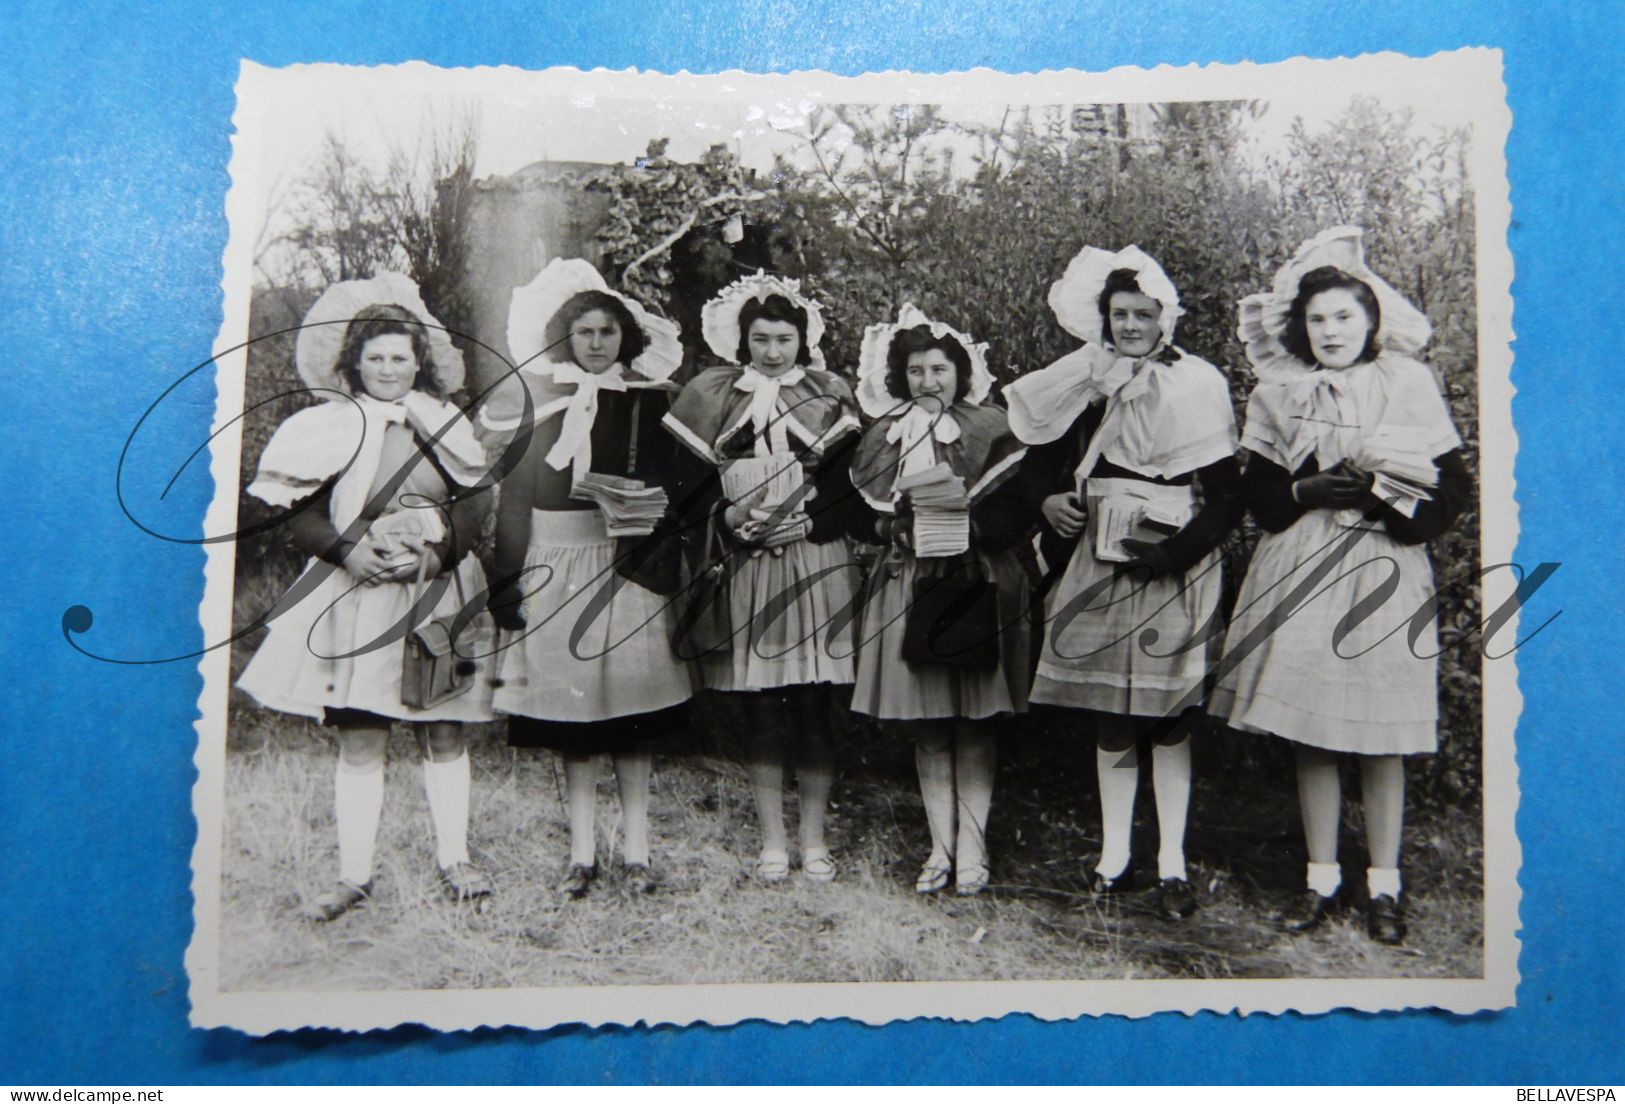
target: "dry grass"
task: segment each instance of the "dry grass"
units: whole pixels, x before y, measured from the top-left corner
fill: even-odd
[[[1231,778],[1200,749],[1190,836],[1193,879],[1203,893],[1203,910],[1183,925],[1158,920],[1150,892],[1102,907],[1082,893],[1086,859],[1098,848],[1093,780],[1075,733],[1010,733],[990,832],[998,890],[982,900],[922,899],[911,888],[926,845],[923,814],[905,751],[859,725],[849,728],[831,824],[842,877],[832,885],[757,886],[747,874],[758,845],[743,770],[719,753],[734,720],[714,701],[697,710],[707,747],[657,759],[652,828],[661,893],[640,900],[623,897],[613,873],[618,814],[611,780],[605,777],[600,798],[600,864],[607,873],[584,902],[565,902],[554,890],[568,850],[560,771],[549,753],[509,751],[492,725],[475,740],[472,849],[498,882],[497,898],[482,911],[443,903],[435,882],[432,837],[412,740],[403,730],[394,736],[372,903],[330,925],[309,925],[294,910],[334,876],[331,744],[315,725],[262,711],[236,693],[228,768],[221,967],[224,988],[451,988],[593,984],[1250,976],[1471,976],[1481,972],[1479,829],[1471,813],[1409,826],[1406,862],[1413,936],[1403,949],[1383,948],[1366,939],[1355,914],[1305,938],[1279,935],[1269,915],[1300,884],[1303,856],[1288,779]],[[1136,855],[1155,855],[1149,786],[1141,796]],[[1361,860],[1353,831],[1345,850],[1351,883]]]

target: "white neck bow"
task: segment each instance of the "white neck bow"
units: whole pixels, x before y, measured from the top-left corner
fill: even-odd
[[[938,461],[934,443],[948,444],[958,440],[961,435],[960,425],[943,409],[911,401],[887,431],[886,438],[889,443],[901,443],[901,450],[899,474],[904,476],[928,469]]]
[[[556,470],[571,469],[573,479],[579,479],[590,470],[592,459],[591,435],[598,408],[598,396],[601,391],[624,392],[628,390],[621,364],[617,363],[601,373],[592,373],[572,364],[551,365],[548,373],[556,383],[576,387],[571,395],[546,404],[536,415],[537,423],[562,410],[564,415],[559,437],[545,457],[547,464]]]
[[[781,399],[781,388],[801,382],[806,376],[800,365],[776,377],[769,377],[748,365],[733,386],[738,390],[748,393],[752,396],[745,415],[724,433],[724,438],[730,435],[747,419],[754,432],[754,452],[758,457],[789,452],[789,436],[792,432],[805,443],[810,444],[817,436],[809,434],[799,421],[792,416]]]

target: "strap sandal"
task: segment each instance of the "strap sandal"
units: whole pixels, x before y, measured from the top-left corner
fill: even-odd
[[[319,896],[305,903],[300,910],[301,915],[314,922],[323,923],[331,921],[368,901],[371,894],[371,881],[362,886],[346,880],[339,880],[334,886]]]
[[[571,900],[583,899],[588,893],[591,885],[597,876],[597,864],[571,863],[564,878],[559,884],[558,891]]]
[[[989,868],[984,864],[961,864],[956,869],[955,892],[958,897],[971,897],[979,895],[989,888],[990,880]]]
[[[938,893],[947,887],[953,872],[953,863],[950,858],[939,856],[930,856],[922,867],[916,879],[914,888],[917,893],[927,895]]]
[[[493,894],[494,888],[490,879],[480,868],[470,861],[461,861],[439,870],[439,880],[443,892],[448,899],[455,903],[478,901],[488,898]]]
[[[757,881],[764,883],[776,883],[784,881],[789,876],[789,859],[788,852],[781,848],[763,849],[755,863],[754,874]]]
[[[809,849],[802,854],[802,875],[809,881],[817,883],[828,883],[834,881],[837,875],[837,867],[826,848],[821,847]]]

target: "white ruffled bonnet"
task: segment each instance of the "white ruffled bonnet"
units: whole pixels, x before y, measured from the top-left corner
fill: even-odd
[[[424,324],[433,365],[433,376],[438,387],[447,395],[461,388],[465,371],[462,353],[451,342],[446,328],[426,309],[416,284],[404,274],[386,271],[368,279],[338,282],[328,287],[307,312],[295,344],[295,364],[301,380],[312,389],[352,394],[337,366],[348,324],[365,308],[376,305],[396,305],[411,312]],[[339,395],[323,394],[323,400],[338,401]]]
[[[1247,357],[1263,381],[1276,376],[1295,376],[1312,369],[1287,351],[1279,340],[1287,325],[1290,308],[1305,274],[1328,265],[1368,284],[1376,297],[1381,315],[1376,342],[1383,351],[1409,355],[1420,351],[1431,335],[1431,326],[1425,315],[1364,264],[1362,228],[1341,225],[1322,232],[1301,245],[1292,259],[1275,274],[1270,291],[1247,296],[1239,305],[1238,337],[1243,341]]]
[[[701,312],[702,336],[712,353],[729,364],[736,363],[741,335],[739,320],[741,310],[752,300],[765,300],[772,295],[781,295],[807,313],[806,339],[811,367],[822,370],[826,367],[820,346],[824,333],[824,323],[820,308],[814,300],[801,292],[800,281],[766,274],[759,269],[755,274],[743,277],[724,288],[703,307]]]
[[[1179,304],[1177,290],[1157,262],[1134,244],[1115,253],[1087,245],[1072,259],[1062,277],[1050,286],[1048,302],[1060,325],[1069,333],[1085,342],[1111,347],[1099,305],[1099,298],[1111,273],[1121,268],[1133,271],[1141,291],[1162,306],[1159,323],[1162,334],[1160,345],[1172,344],[1175,324],[1184,311]]]
[[[971,383],[968,393],[957,400],[978,405],[988,397],[994,381],[986,363],[987,344],[974,342],[969,336],[945,323],[932,320],[911,303],[905,303],[895,322],[872,324],[866,328],[860,348],[856,396],[860,407],[867,416],[878,418],[895,412],[909,400],[892,395],[887,388],[888,356],[893,340],[900,331],[923,325],[928,326],[934,337],[952,336],[965,350],[971,361]]]
[[[649,312],[641,303],[611,289],[595,266],[581,258],[555,258],[526,285],[514,289],[511,296],[507,330],[509,351],[518,367],[541,367],[534,362],[546,354],[546,329],[559,310],[573,295],[594,290],[614,297],[626,306],[646,338],[644,349],[627,367],[650,381],[662,382],[670,378],[682,364],[683,355],[678,324]]]

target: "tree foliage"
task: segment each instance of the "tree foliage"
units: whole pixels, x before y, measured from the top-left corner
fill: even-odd
[[[1261,162],[1244,148],[1245,122],[1264,108],[1249,102],[1158,105],[1138,127],[1124,106],[1018,111],[981,130],[949,124],[932,108],[832,107],[815,112],[806,135],[808,154],[773,174],[781,218],[800,223],[804,266],[829,311],[829,358],[836,367],[853,365],[864,325],[893,316],[906,300],[990,343],[989,364],[1003,381],[1046,365],[1079,343],[1057,326],[1047,304],[1048,288],[1084,244],[1113,249],[1136,243],[1161,261],[1181,292],[1180,345],[1226,370],[1239,418],[1254,380],[1236,333],[1236,304],[1244,294],[1263,289],[1301,241],[1332,225],[1365,226],[1369,263],[1429,315],[1436,333],[1427,355],[1448,397],[1473,470],[1477,470],[1476,286],[1466,132],[1419,135],[1409,115],[1389,113],[1373,100],[1354,99],[1344,113],[1317,130],[1295,121],[1282,154]],[[1478,794],[1481,694],[1479,656],[1470,643],[1447,652],[1440,665],[1442,754],[1430,761],[1422,793],[1433,801]],[[1477,495],[1460,521],[1432,548],[1445,600],[1440,627],[1447,642],[1481,619]],[[1244,571],[1258,533],[1248,523],[1227,549],[1233,584]],[[1231,736],[1242,761],[1254,755],[1257,742]],[[951,162],[968,147],[976,149],[968,166]]]
[[[338,134],[326,134],[318,161],[280,197],[274,218],[285,227],[262,244],[256,264],[261,284],[296,296],[316,294],[334,282],[366,278],[386,270],[404,272],[418,284],[426,305],[455,336],[471,330],[473,288],[467,228],[478,147],[478,117],[465,111],[443,124],[429,118],[415,144],[391,143],[382,169],[370,165]]]
[[[1296,120],[1277,155],[1261,159],[1246,147],[1247,121],[1267,109],[1254,101],[1011,109],[996,125],[968,125],[929,105],[837,105],[818,108],[809,118],[800,150],[759,179],[720,144],[692,163],[674,162],[659,139],[634,164],[594,185],[609,192],[608,213],[593,235],[608,279],[682,325],[690,370],[709,356],[699,337],[699,308],[723,284],[758,267],[800,278],[825,309],[827,361],[838,371],[853,368],[865,325],[892,317],[906,300],[990,344],[989,365],[1003,382],[1044,366],[1079,344],[1057,325],[1047,303],[1048,288],[1082,246],[1140,246],[1162,263],[1182,295],[1178,344],[1227,372],[1239,418],[1254,380],[1235,332],[1238,299],[1264,287],[1300,242],[1331,225],[1363,225],[1370,265],[1429,315],[1435,335],[1425,355],[1439,376],[1475,472],[1478,449],[1474,205],[1466,167],[1468,133],[1419,134],[1410,116],[1355,98],[1344,113],[1317,129]],[[281,264],[269,282],[285,293],[264,308],[284,316],[328,283],[400,267],[419,282],[429,307],[454,330],[465,328],[481,275],[467,248],[476,129],[466,117],[409,155],[397,149],[382,172],[369,171],[336,137],[291,192],[292,228],[259,252]],[[1442,754],[1430,760],[1422,792],[1430,801],[1456,800],[1478,794],[1481,692],[1478,655],[1471,642],[1445,652],[1440,671]],[[1469,631],[1481,618],[1477,495],[1467,513],[1434,547],[1446,640]],[[1258,535],[1248,522],[1226,548],[1233,587]],[[1269,754],[1258,741],[1228,734],[1233,760],[1246,766]]]

